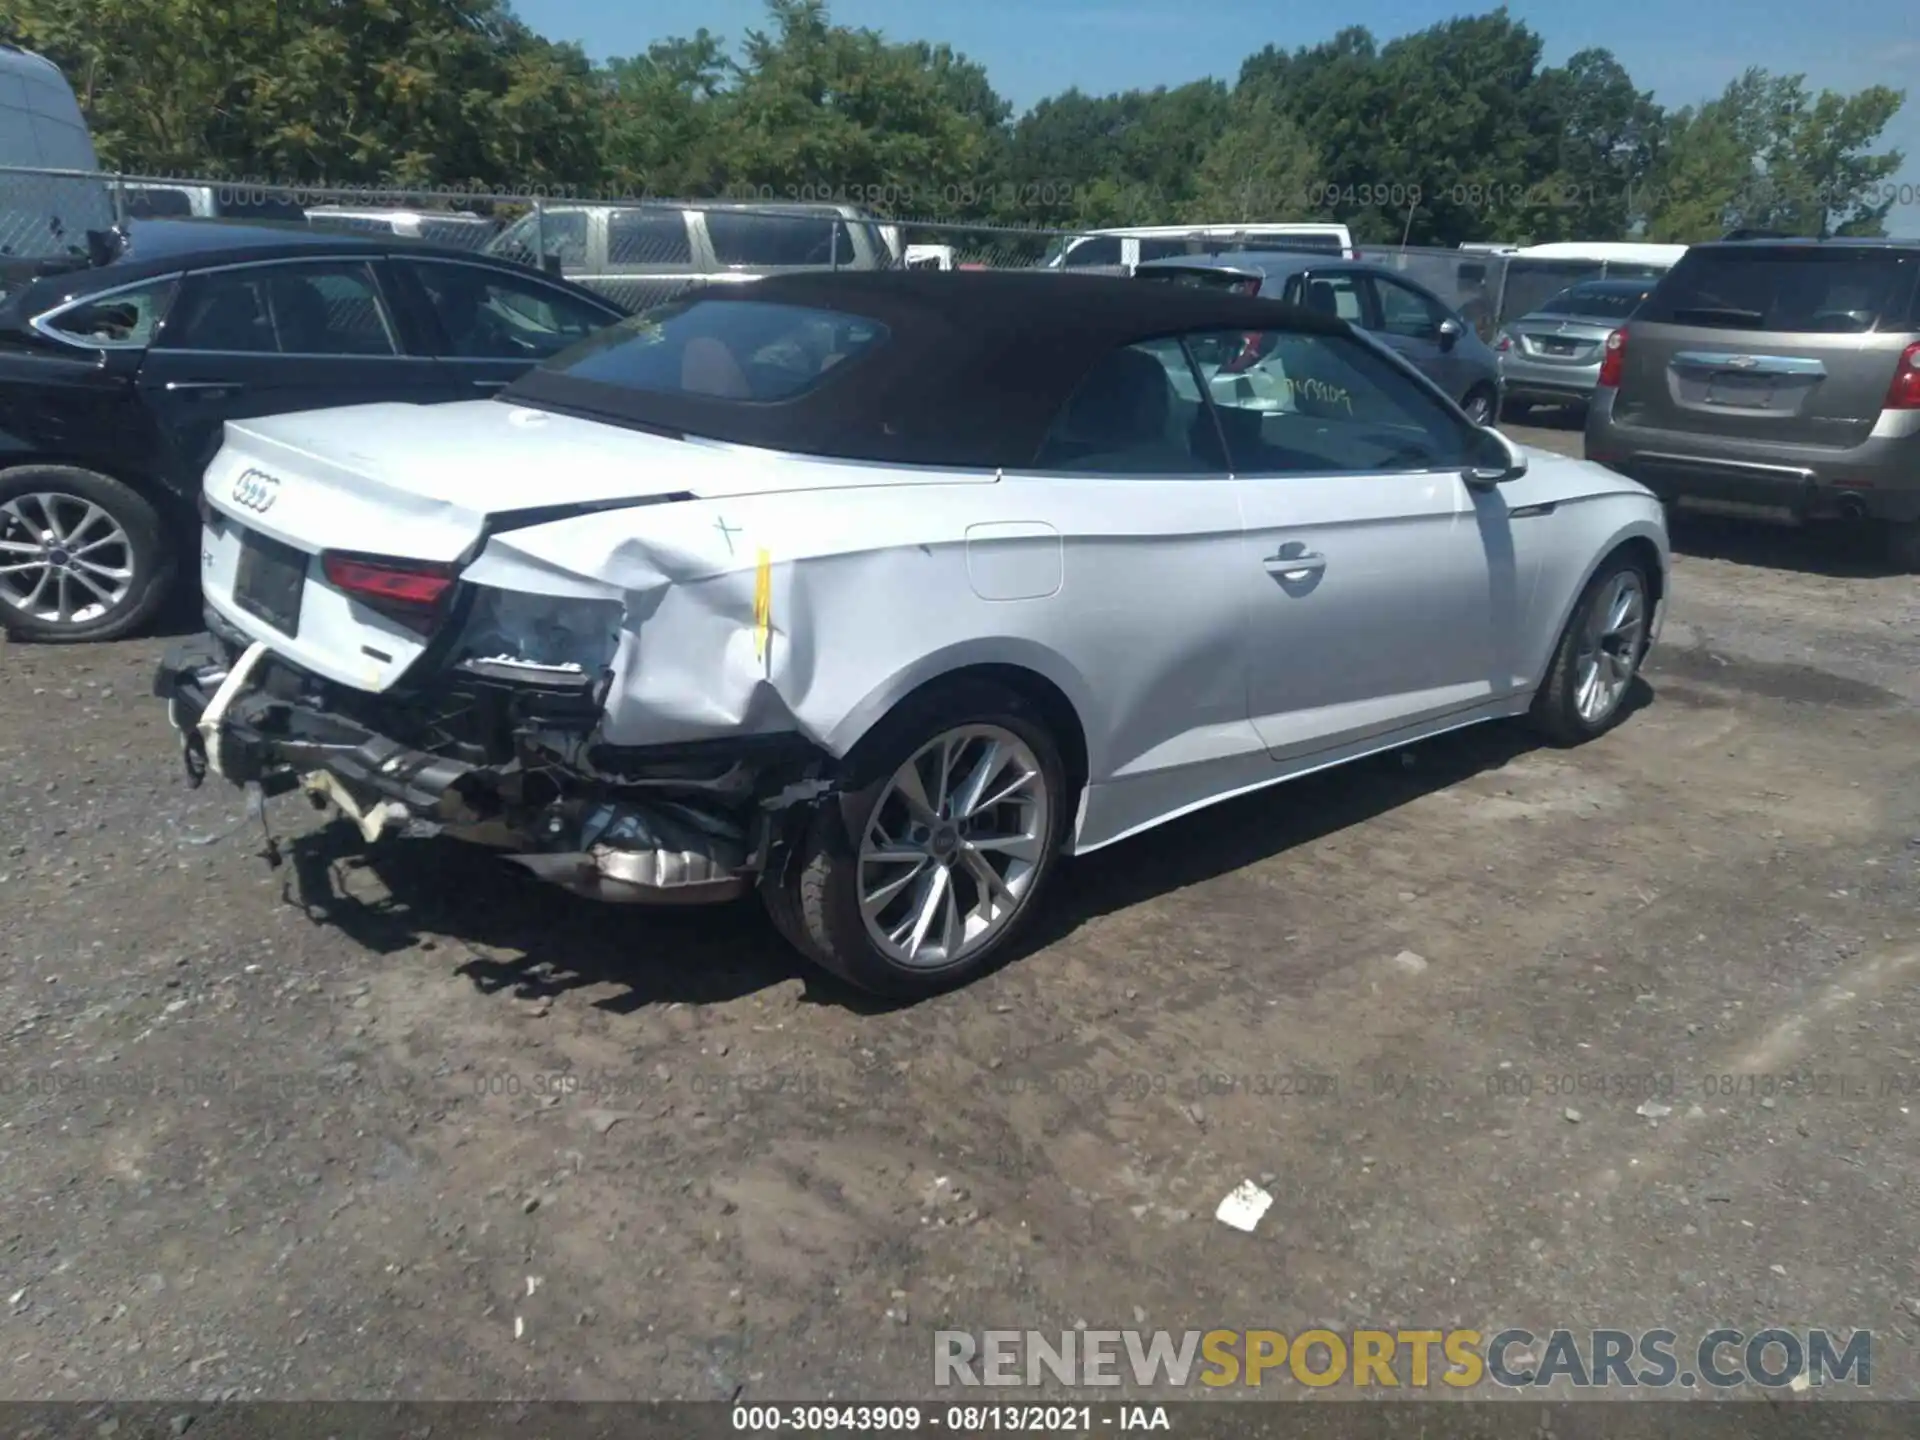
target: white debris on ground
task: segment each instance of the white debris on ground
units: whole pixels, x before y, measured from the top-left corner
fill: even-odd
[[[1216,1211],[1216,1219],[1243,1232],[1252,1233],[1273,1203],[1273,1197],[1251,1180],[1245,1180],[1221,1201]]]

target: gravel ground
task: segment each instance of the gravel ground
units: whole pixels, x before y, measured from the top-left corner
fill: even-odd
[[[876,1008],[802,969],[751,905],[681,914],[590,908],[454,845],[397,843],[372,853],[291,797],[269,810],[286,862],[274,869],[232,790],[185,791],[161,707],[145,695],[160,639],[74,651],[0,647],[0,1001],[6,1014],[0,1123],[0,1397],[872,1398],[927,1395],[935,1328],[1479,1327],[1872,1328],[1876,1394],[1919,1396],[1920,942],[1914,922],[1920,851],[1920,587],[1838,538],[1690,527],[1680,533],[1671,628],[1627,724],[1577,753],[1490,728],[1216,808],[1066,868],[1035,951],[967,992],[909,1009]],[[1251,1177],[1276,1198],[1254,1235],[1215,1222],[1218,1200]],[[1523,429],[1522,440],[1578,452],[1577,432]]]

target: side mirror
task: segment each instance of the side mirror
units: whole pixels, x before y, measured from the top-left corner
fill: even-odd
[[[1473,489],[1488,489],[1520,478],[1527,473],[1528,463],[1524,450],[1509,437],[1494,427],[1480,427],[1470,464],[1462,470],[1462,478]]]
[[[1450,318],[1441,322],[1438,328],[1438,342],[1442,350],[1450,350],[1464,333],[1464,327],[1456,320]]]
[[[563,274],[563,269],[561,255],[550,252],[541,257],[541,270],[550,277],[561,278]]]

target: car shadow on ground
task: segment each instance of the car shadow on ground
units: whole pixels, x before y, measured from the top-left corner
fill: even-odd
[[[1836,579],[1886,579],[1906,573],[1887,556],[1883,531],[1869,523],[1814,524],[1801,528],[1675,512],[1669,509],[1669,537],[1673,550],[1683,555]]]
[[[806,1000],[877,1016],[901,1007],[853,990],[803,960],[778,936],[756,901],[680,909],[614,906],[582,900],[527,876],[489,851],[447,840],[389,840],[367,848],[353,825],[339,821],[280,842],[288,873],[283,894],[315,923],[335,927],[375,956],[460,943],[455,969],[482,992],[535,1001],[579,989],[610,988],[595,1006],[620,1015],[661,1003],[709,1004],[735,999],[799,978]],[[1474,727],[1215,805],[1134,839],[1062,865],[1029,934],[1006,959],[1015,965],[1095,919],[1265,860],[1352,827],[1424,796],[1510,763],[1543,743],[1520,723],[1495,723]],[[1626,702],[1632,711],[1651,702],[1653,689],[1640,679]]]
[[[1501,420],[1503,426],[1515,425],[1540,429],[1573,433],[1584,432],[1587,410],[1584,404],[1524,406],[1509,403],[1505,408]]]

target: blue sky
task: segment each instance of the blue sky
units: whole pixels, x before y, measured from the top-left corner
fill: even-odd
[[[1289,49],[1325,39],[1343,24],[1365,25],[1384,40],[1452,16],[1494,8],[1464,0],[1354,0],[1338,8],[1280,5],[1271,0],[948,0],[832,0],[835,21],[881,29],[894,38],[946,41],[985,65],[997,88],[1020,108],[1073,84],[1096,93],[1215,77],[1232,80],[1244,56],[1271,42]],[[1878,82],[1909,89],[1910,100],[1882,138],[1909,156],[1895,184],[1920,190],[1920,7],[1911,0],[1732,0],[1612,0],[1606,4],[1526,3],[1508,7],[1544,38],[1549,64],[1591,45],[1611,48],[1642,88],[1670,107],[1710,98],[1748,65],[1806,76],[1811,87],[1852,91]],[[516,11],[534,28],[554,39],[579,41],[595,59],[643,51],[652,40],[705,27],[733,43],[765,17],[760,0],[710,0],[695,6],[635,0],[614,8],[601,0],[517,0]],[[1895,227],[1906,234],[1920,231],[1920,203],[1896,210]]]

